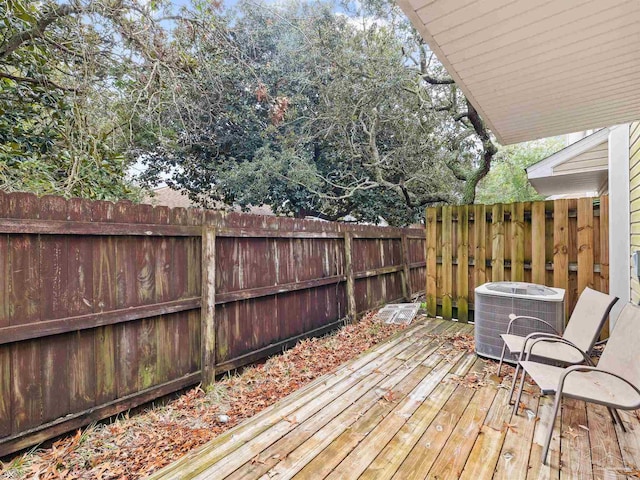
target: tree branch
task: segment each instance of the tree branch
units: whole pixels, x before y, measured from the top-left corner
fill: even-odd
[[[422,76],[423,80],[432,85],[448,85],[455,84],[455,81],[453,79],[445,77],[446,78],[439,78],[433,77],[427,74],[423,74]]]
[[[4,78],[15,81],[15,82],[28,83],[39,86],[48,87],[52,87],[64,91],[72,92],[76,92],[79,90],[75,88],[65,87],[61,86],[52,81],[45,78],[35,78],[15,76],[7,73],[0,71],[0,78]]]
[[[14,35],[8,39],[4,46],[0,48],[0,58],[4,58],[10,55],[24,43],[35,38],[42,36],[49,25],[50,25],[59,19],[82,11],[82,9],[67,4],[56,7],[40,19],[32,29],[23,31]]]

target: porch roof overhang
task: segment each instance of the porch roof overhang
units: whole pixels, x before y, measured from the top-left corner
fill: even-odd
[[[562,1],[530,0],[396,0],[399,5],[502,144],[508,144],[629,122],[640,118],[640,2],[636,0],[568,0]]]

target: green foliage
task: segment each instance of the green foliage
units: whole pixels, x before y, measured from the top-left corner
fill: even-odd
[[[545,199],[537,193],[528,181],[525,169],[530,166],[540,161],[559,150],[564,146],[563,142],[559,137],[541,140],[502,147],[495,158],[491,170],[483,180],[479,183],[476,202],[487,204],[520,202]]]
[[[419,221],[426,203],[456,198],[461,185],[444,162],[450,158],[449,135],[456,135],[445,114],[436,112],[428,99],[422,96],[422,79],[407,64],[408,43],[415,46],[414,40],[385,20],[336,14],[332,3],[287,3],[278,6],[240,2],[238,16],[221,17],[216,13],[203,23],[215,23],[215,27],[180,44],[183,33],[178,33],[176,47],[188,50],[195,60],[194,74],[181,85],[181,100],[176,103],[174,92],[166,92],[165,109],[157,119],[160,126],[149,135],[149,117],[139,117],[138,153],[149,166],[144,178],[152,185],[170,172],[169,185],[188,191],[193,199],[207,206],[219,201],[243,206],[267,204],[277,213],[296,216],[312,215],[328,219],[352,218],[377,224],[381,219],[401,225]],[[469,162],[465,155],[456,156]]]
[[[152,39],[158,37],[162,30],[151,20],[149,7],[135,0],[111,1],[79,0],[68,3],[55,1],[7,0],[0,3],[0,140],[0,188],[10,191],[24,190],[42,194],[56,194],[104,199],[139,198],[140,191],[127,176],[130,161],[126,154],[127,116],[142,105],[149,91],[139,87],[152,57]],[[126,83],[137,84],[136,97],[126,97],[126,90],[122,88]],[[157,54],[161,42],[153,46]]]

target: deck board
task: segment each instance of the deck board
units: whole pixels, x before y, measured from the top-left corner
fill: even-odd
[[[624,478],[640,466],[640,422],[635,412],[621,412],[628,433],[612,424],[605,408],[574,401],[564,402],[561,416],[554,423],[552,417],[553,397],[540,397],[538,388],[527,385],[522,399],[524,408],[513,418],[508,403],[508,382],[498,385],[490,367],[493,362],[478,358],[450,341],[456,333],[472,334],[473,326],[448,321],[428,319],[419,322],[382,344],[303,388],[152,476],[154,480],[179,479],[376,479],[461,479],[475,480],[511,478],[557,480],[564,478]],[[554,429],[549,466],[541,465],[542,449],[548,428],[553,422]]]

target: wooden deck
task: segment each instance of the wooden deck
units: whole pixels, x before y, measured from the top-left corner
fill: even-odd
[[[608,479],[640,477],[640,426],[636,412],[621,412],[629,433],[613,427],[605,408],[574,401],[564,402],[561,418],[556,422],[549,467],[543,466],[540,461],[544,436],[549,424],[553,398],[540,397],[536,388],[528,387],[523,399],[527,411],[512,418],[505,385],[499,385],[494,362],[482,360],[464,349],[455,347],[451,337],[457,333],[472,334],[472,326],[439,320],[425,320],[294,394],[157,473],[156,479],[323,479],[550,479]]]

